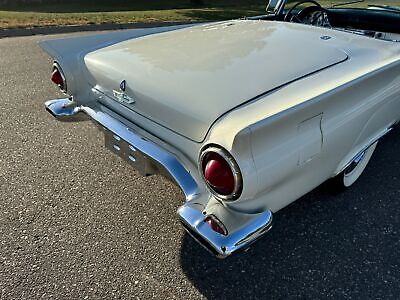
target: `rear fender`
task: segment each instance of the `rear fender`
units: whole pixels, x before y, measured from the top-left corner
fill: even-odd
[[[66,78],[68,83],[68,93],[73,96],[78,100],[87,98],[88,84],[88,80],[85,80],[86,76],[90,76],[85,67],[84,62],[85,55],[91,52],[120,42],[153,34],[175,30],[192,26],[196,24],[187,24],[183,25],[169,26],[151,28],[124,30],[86,36],[65,38],[42,41],[38,45],[53,58],[53,60],[59,63]]]

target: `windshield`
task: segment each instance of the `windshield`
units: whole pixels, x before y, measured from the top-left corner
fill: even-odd
[[[325,8],[339,7],[348,8],[361,8],[378,9],[382,10],[382,9],[394,11],[400,11],[400,0],[385,0],[371,1],[333,0],[316,0],[320,5]],[[285,1],[284,9],[289,9],[299,2],[301,1],[296,0],[286,0],[288,1],[280,0],[273,0],[268,3],[267,11],[271,13],[280,7]],[[310,3],[305,3],[305,5],[310,5]]]

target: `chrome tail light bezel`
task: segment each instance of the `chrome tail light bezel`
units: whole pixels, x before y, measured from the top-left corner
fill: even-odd
[[[243,180],[241,171],[236,161],[233,157],[228,151],[223,148],[219,146],[212,145],[203,149],[201,152],[198,163],[198,167],[202,178],[210,192],[217,198],[226,201],[233,201],[238,199],[242,193],[243,185]],[[215,153],[220,156],[226,161],[230,168],[232,172],[234,179],[234,188],[233,192],[228,195],[224,195],[220,194],[210,185],[205,177],[204,171],[204,167],[205,159],[209,153]]]

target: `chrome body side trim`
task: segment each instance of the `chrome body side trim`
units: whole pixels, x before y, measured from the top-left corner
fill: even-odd
[[[135,165],[133,166],[144,175],[160,174],[172,179],[182,190],[185,196],[188,201],[194,199],[198,194],[198,185],[190,174],[183,166],[174,155],[168,152],[157,145],[134,132],[122,123],[104,112],[94,110],[86,106],[74,106],[72,102],[68,99],[57,99],[45,102],[46,110],[56,118],[61,121],[75,121],[88,118],[94,121],[104,129],[106,134],[106,144],[110,144],[117,154],[130,161]],[[111,144],[110,139],[116,140]],[[130,152],[125,150],[130,148]]]
[[[232,232],[228,231],[228,235],[223,235],[213,231],[205,221],[206,217],[201,210],[202,206],[189,202],[178,208],[178,214],[183,225],[189,234],[199,242],[202,246],[213,254],[220,258],[225,258],[240,249],[245,249],[251,244],[267,232],[272,228],[272,213],[269,211],[251,215],[247,214],[237,213],[238,222],[241,219],[245,221],[240,228]]]

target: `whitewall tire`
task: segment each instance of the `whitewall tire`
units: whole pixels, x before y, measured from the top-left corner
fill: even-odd
[[[355,157],[351,163],[339,174],[332,179],[333,187],[336,191],[340,191],[345,189],[353,185],[360,177],[366,168],[376,148],[378,141],[377,141],[365,150]]]

